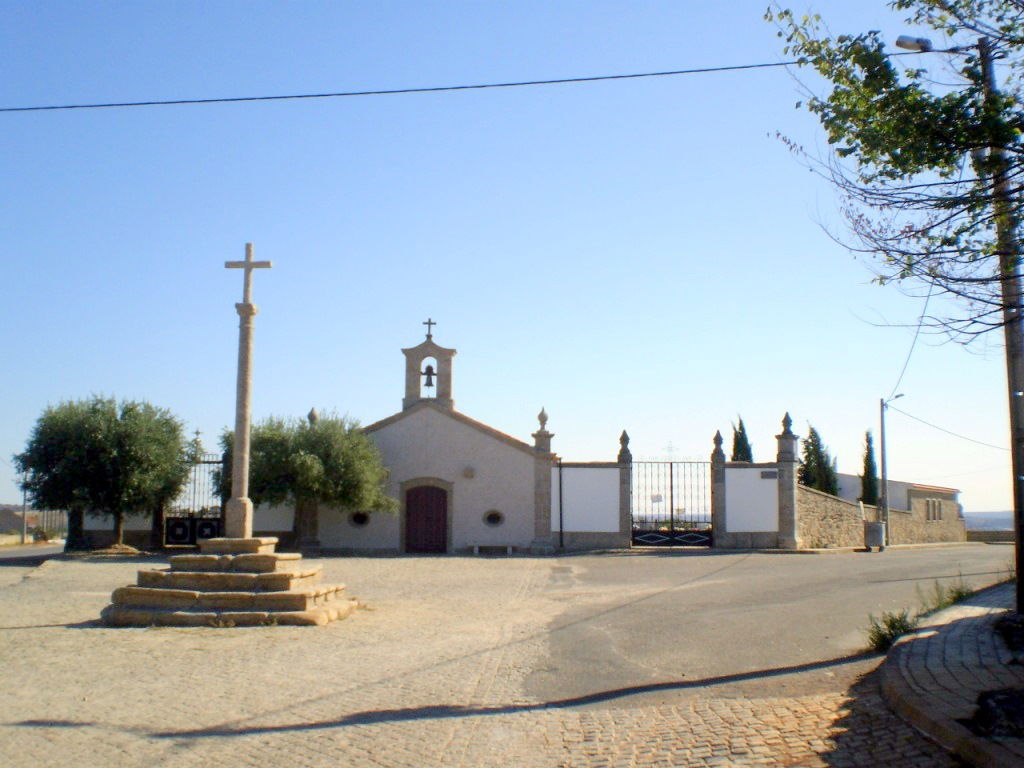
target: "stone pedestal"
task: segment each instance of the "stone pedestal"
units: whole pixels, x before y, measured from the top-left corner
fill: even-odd
[[[111,604],[101,614],[102,621],[109,626],[207,626],[220,627],[289,625],[320,626],[350,615],[357,601],[344,597],[344,585],[321,584],[322,566],[305,566],[299,554],[275,552],[276,537],[261,538],[223,538],[199,540],[200,553],[171,556],[169,569],[139,570],[135,586],[121,587],[113,592]]]

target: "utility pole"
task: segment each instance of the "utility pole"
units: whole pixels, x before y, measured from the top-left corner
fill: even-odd
[[[24,477],[23,490],[22,517],[22,521],[21,542],[23,545],[27,543],[27,489],[24,483],[27,483],[28,477],[27,472]]]
[[[886,449],[885,418],[886,402],[884,398],[880,398],[880,453],[881,485],[879,499],[879,507],[884,527],[884,533],[883,546],[889,543],[889,506]]]
[[[889,399],[880,398],[880,454],[881,476],[879,500],[879,508],[884,526],[884,547],[890,543],[890,533],[889,529],[890,517],[890,507],[888,487],[885,418],[886,409],[890,401],[903,397],[903,393],[892,395]]]
[[[1021,565],[1024,561],[1024,366],[1024,335],[1021,324],[1021,279],[1019,269],[1019,249],[1017,235],[1018,216],[1015,210],[1007,177],[1008,167],[1005,150],[994,137],[989,150],[990,166],[992,170],[992,204],[996,227],[1006,357],[1011,439],[1011,464],[1012,468],[1015,542],[1015,559],[1018,576],[1016,583],[1016,611],[1024,614],[1024,579],[1020,578]],[[978,43],[986,103],[992,102],[998,94],[994,71],[993,53],[990,40],[983,36]]]

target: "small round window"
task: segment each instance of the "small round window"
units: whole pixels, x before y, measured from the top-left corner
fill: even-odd
[[[483,518],[484,522],[489,526],[494,527],[500,526],[504,521],[504,515],[499,511],[495,510],[491,510],[486,512]]]
[[[359,511],[361,512],[353,512],[349,517],[350,524],[356,527],[363,527],[367,525],[370,518],[368,513]]]

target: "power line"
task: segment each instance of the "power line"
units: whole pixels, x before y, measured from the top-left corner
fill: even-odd
[[[312,99],[444,92],[579,83],[660,77],[769,68],[795,65],[802,62],[792,61],[684,69],[680,70],[524,81],[411,88],[338,92],[194,99],[152,100],[145,101],[0,107],[0,112],[23,112],[184,105]],[[886,54],[890,56],[919,55],[918,52]]]
[[[795,65],[797,61],[698,68],[666,71],[567,78],[493,83],[378,90],[236,97],[197,99],[155,100],[128,102],[95,103],[9,107],[0,107],[0,112],[24,112],[136,107],[291,100],[428,93],[564,84],[674,76],[682,75],[747,70]]]
[[[958,438],[974,443],[995,449],[1009,452],[1010,449],[1003,446],[999,446],[991,444],[962,435],[931,423],[920,418],[912,415],[890,404],[887,407],[900,413],[907,417],[940,431]]]
[[[890,394],[888,400],[892,400],[897,391],[902,380],[905,374],[914,351],[923,326],[934,285],[930,284],[929,289],[910,348],[898,378]]]
[[[149,100],[143,101],[5,107],[0,107],[0,112],[24,112],[185,105],[314,99],[444,92],[580,83],[688,75],[782,67],[806,63],[800,60],[791,61],[707,67],[651,72],[507,82],[394,89],[317,93],[210,98],[204,99]],[[919,51],[886,53],[887,57],[922,55]]]

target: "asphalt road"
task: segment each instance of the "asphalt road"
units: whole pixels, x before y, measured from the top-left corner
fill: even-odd
[[[62,542],[61,544],[37,544],[17,545],[0,548],[0,561],[9,560],[24,560],[29,559],[38,561],[64,552],[64,546]]]
[[[690,689],[717,688],[717,695],[794,695],[841,689],[878,660],[861,659],[870,614],[906,609],[918,610],[939,583],[945,585],[961,581],[973,587],[987,586],[1008,576],[1014,554],[1010,545],[970,545],[887,550],[882,553],[843,553],[815,555],[666,551],[658,555],[587,555],[560,558],[547,587],[548,596],[566,602],[566,610],[550,624],[550,654],[527,679],[528,692],[546,700],[580,697],[600,691],[631,689],[629,699],[669,700]]]

